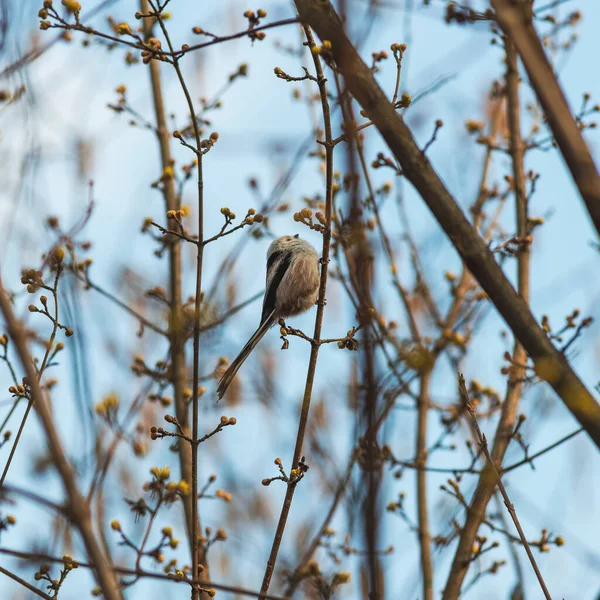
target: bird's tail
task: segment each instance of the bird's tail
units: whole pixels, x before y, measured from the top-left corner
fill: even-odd
[[[262,338],[273,324],[274,310],[262,323],[235,359],[230,365],[227,370],[223,375],[220,380],[216,391],[219,399],[221,399],[239,369]]]

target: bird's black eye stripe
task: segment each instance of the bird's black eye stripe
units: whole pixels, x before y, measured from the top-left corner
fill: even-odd
[[[272,267],[277,259],[281,259],[272,278],[264,299],[261,323],[268,317],[275,307],[277,290],[286,272],[290,265],[292,256],[292,252],[278,252],[271,255],[268,260],[268,269]]]

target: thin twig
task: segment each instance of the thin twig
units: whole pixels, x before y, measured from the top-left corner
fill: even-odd
[[[331,120],[326,80],[324,76],[320,60],[317,54],[312,52],[315,43],[309,27],[304,25],[304,30],[308,45],[312,55],[317,76],[323,114],[325,134],[326,167],[325,216],[326,223],[323,240],[320,283],[314,332],[304,393],[291,471],[297,470],[302,455],[302,450],[308,418],[316,369],[325,304],[330,250],[333,197],[333,144]],[[269,557],[265,571],[261,588],[261,599],[265,598],[269,588],[292,502],[297,482],[288,483],[285,497]]]
[[[123,309],[140,322],[145,327],[163,336],[168,337],[168,332],[160,328],[156,324],[142,316],[142,315],[130,307],[124,302],[112,294],[90,280],[89,277],[82,278],[74,271],[78,279],[84,283],[85,283],[86,287],[94,290],[114,303]]]
[[[3,567],[0,566],[0,572],[12,579],[39,597],[43,598],[46,600],[52,600],[52,597],[40,590],[36,588],[28,582],[19,577]]]
[[[350,92],[366,110],[402,167],[404,176],[414,185],[469,269],[533,360],[541,375],[556,392],[569,410],[586,430],[596,445],[600,448],[600,405],[583,383],[566,359],[554,346],[538,323],[526,301],[518,295],[485,243],[475,232],[459,206],[429,162],[419,149],[409,128],[396,112],[375,80],[372,73],[346,35],[341,21],[330,2],[318,0],[294,0],[301,19],[315,29],[321,39],[331,42],[331,51],[339,71],[344,77]]]
[[[45,433],[50,451],[57,470],[62,480],[65,492],[69,500],[71,518],[82,536],[89,558],[95,565],[98,581],[106,600],[122,600],[122,595],[110,570],[110,564],[108,559],[101,550],[92,527],[91,518],[89,508],[78,490],[74,471],[66,456],[55,426],[50,407],[39,385],[32,358],[27,346],[25,328],[15,317],[11,304],[5,291],[0,285],[0,309],[4,316],[9,334],[13,340],[17,352],[26,375],[34,403]]]
[[[46,346],[46,350],[40,367],[37,374],[37,381],[40,382],[48,362],[51,353],[54,348],[54,342],[59,326],[58,284],[63,267],[61,263],[57,268],[54,282],[52,288],[48,288],[52,294],[54,305],[54,317],[49,317],[52,321],[53,325],[51,334]],[[15,454],[33,404],[33,397],[30,396],[14,442],[12,447],[4,469],[0,478],[0,491],[1,491]],[[49,316],[46,306],[44,307],[45,313]]]
[[[192,584],[208,588],[212,588],[226,592],[255,598],[259,597],[259,593],[245,588],[199,579],[187,579],[165,574],[119,567],[115,567],[111,570],[122,575],[143,577],[176,583],[183,583]],[[29,553],[5,548],[0,548],[0,554],[12,556],[25,560],[33,560],[43,562],[64,563],[64,559],[36,552]],[[273,595],[266,595],[263,600],[288,600],[287,598]],[[94,564],[77,561],[79,567],[90,569],[95,569]]]
[[[536,453],[518,462],[506,467],[502,469],[502,475],[516,469],[525,464],[533,464],[533,461],[537,458],[561,445],[565,442],[576,436],[582,432],[584,428],[579,428],[550,445]]]
[[[469,413],[479,441],[480,447],[488,462],[489,468],[495,475],[496,483],[501,493],[506,507],[518,532],[521,542],[525,548],[530,561],[546,600],[551,600],[551,597],[534,557],[530,546],[520,524],[513,504],[511,503],[495,463],[490,454],[487,443],[486,437],[482,433],[479,427],[474,408],[470,400],[463,375],[459,372],[458,379],[459,391]]]

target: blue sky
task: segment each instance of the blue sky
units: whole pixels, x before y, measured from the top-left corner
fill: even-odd
[[[51,239],[42,224],[45,216],[57,213],[65,223],[74,223],[86,208],[88,178],[94,181],[95,210],[84,236],[93,242],[93,280],[113,291],[120,289],[118,272],[131,261],[147,287],[164,283],[166,263],[153,257],[154,244],[138,232],[144,217],[165,218],[160,194],[148,186],[160,173],[155,139],[150,132],[127,127],[127,119],[105,108],[117,98],[113,88],[126,82],[130,104],[149,119],[152,114],[146,68],[125,66],[122,51],[80,47],[76,34],[71,45],[58,43],[26,72],[32,103],[0,112],[0,151],[8,168],[0,199],[3,280],[17,290],[19,268],[35,264]],[[206,235],[221,227],[220,206],[228,206],[240,216],[257,203],[246,182],[257,176],[262,194],[267,195],[310,130],[312,119],[305,103],[292,100],[292,86],[274,77],[275,65],[294,75],[310,62],[273,48],[276,40],[296,46],[301,36],[293,26],[268,33],[266,41],[252,46],[247,39],[219,45],[186,59],[184,69],[194,97],[212,97],[241,62],[249,62],[249,78],[239,80],[223,98],[223,109],[213,114],[213,129],[220,133],[219,142],[205,160]],[[428,141],[436,118],[445,122],[428,155],[461,206],[467,209],[477,191],[482,152],[465,133],[464,120],[484,118],[484,96],[492,80],[503,75],[502,50],[490,45],[488,26],[462,27],[443,24],[443,3],[432,1],[428,8],[415,1],[410,27],[399,0],[396,8],[383,9],[363,47],[363,57],[397,42],[410,41],[401,88],[415,97],[444,76],[453,80],[407,110],[406,119],[422,146]],[[271,541],[271,531],[230,526],[234,514],[246,519],[245,501],[257,498],[277,514],[284,492],[283,486],[260,487],[260,479],[276,474],[271,466],[275,455],[289,463],[295,438],[296,414],[308,358],[308,348],[295,338],[285,356],[273,352],[280,346],[275,331],[263,341],[280,368],[277,403],[268,411],[252,393],[234,408],[203,404],[201,429],[209,430],[222,411],[239,419],[236,429],[222,433],[201,462],[203,477],[217,471],[225,484],[235,481],[238,485],[232,508],[211,501],[201,508],[205,522],[233,532],[223,552],[215,550],[216,581],[235,579],[248,587],[258,588]],[[600,458],[589,440],[582,435],[536,462],[536,470],[522,468],[508,479],[508,488],[528,536],[535,539],[544,525],[567,539],[565,547],[535,556],[555,598],[591,599],[597,595],[599,512]],[[590,244],[595,238],[583,204],[557,152],[529,153],[526,166],[542,173],[529,213],[548,218],[533,244],[531,305],[537,318],[546,313],[557,327],[574,308],[597,318],[600,280],[597,276],[597,256]],[[90,404],[117,388],[124,401],[138,392],[141,384],[127,373],[131,355],[141,349],[149,357],[160,357],[166,349],[152,336],[135,340],[136,323],[90,292],[81,297],[82,327],[89,363]],[[585,91],[600,103],[600,82],[588,64],[598,53],[598,2],[566,2],[560,14],[580,7],[585,17],[577,29],[580,38],[561,66],[561,82],[572,106],[578,108]],[[355,420],[342,395],[330,394],[346,383],[351,362],[335,347],[323,349],[317,373],[316,398],[328,392],[326,410],[336,427],[323,433],[332,445],[332,462],[342,470]],[[433,289],[444,296],[444,270],[458,271],[460,262],[417,194],[404,184],[405,201]],[[192,40],[191,26],[222,34],[243,30],[245,4],[237,1],[197,3],[189,0],[173,0],[171,31],[178,44]],[[388,598],[419,598],[417,540],[402,521],[387,517],[384,545],[394,544],[396,552],[384,560]],[[576,423],[550,390],[538,387],[526,394],[522,409],[530,415],[523,432],[534,452],[576,428]],[[491,307],[464,363],[465,374],[503,391],[499,368],[507,343],[499,335],[506,328]],[[84,437],[68,362],[64,358],[55,406],[70,454],[83,462]],[[50,477],[32,480],[32,458],[44,450],[36,421],[30,420],[8,482],[43,489],[59,500],[61,490]],[[209,339],[204,372],[221,353],[232,358],[257,325],[259,302],[236,314],[223,336]],[[2,534],[2,546],[24,548],[52,537],[48,514],[25,503],[15,509],[21,529]],[[262,290],[264,254],[269,240],[247,243],[235,272],[240,301]],[[316,524],[326,507],[327,494],[315,483],[299,488],[291,513],[292,524]],[[589,328],[573,353],[573,364],[590,389],[599,380],[597,326]],[[324,191],[317,160],[306,159],[281,199],[299,208],[303,197]],[[340,285],[331,281],[323,335],[342,336],[355,322]],[[414,414],[397,410],[386,429],[385,439],[402,459],[414,456]],[[7,43],[11,52],[28,47],[35,31],[36,2],[11,3],[20,24]],[[465,597],[507,598],[515,580],[510,565],[499,576],[483,578]],[[386,206],[390,237],[404,267],[400,279],[409,286],[411,276],[395,208]],[[430,477],[430,510],[435,531],[443,531],[449,505],[437,490],[443,478]],[[173,73],[163,69],[168,109],[181,125],[185,114],[184,100]],[[232,236],[207,249],[205,283],[219,279],[218,260],[238,241]],[[413,473],[406,473],[402,480],[384,485],[383,497],[390,500],[405,491],[408,511],[415,514]],[[443,366],[432,382],[434,399],[451,401],[455,392],[452,372]],[[271,219],[276,235],[299,232],[317,246],[319,235],[297,227],[288,211]],[[174,586],[153,584],[131,592],[129,598],[181,598]],[[21,189],[18,158],[33,147],[43,160]],[[138,490],[150,465],[174,463],[163,447],[155,446],[138,473]],[[115,474],[107,513],[128,521]],[[381,299],[405,330],[407,325],[381,274]],[[442,588],[453,552],[446,549],[436,561],[435,588]],[[270,20],[293,16],[292,3],[264,2]],[[435,457],[436,466],[465,465],[469,459],[463,451]],[[117,21],[131,19],[137,3],[123,0],[110,11]],[[77,154],[83,143],[91,147],[92,159],[82,178],[77,175]],[[352,23],[360,30],[368,3],[357,0],[349,3]],[[84,574],[77,574],[79,584],[65,587],[64,599],[75,598],[91,584]],[[521,556],[528,599],[539,594],[531,569]],[[385,90],[392,91],[395,71],[389,60],[378,77]],[[185,295],[193,294],[192,250],[186,256]],[[502,181],[509,159],[497,158],[492,179]],[[314,318],[313,312],[294,320],[294,326],[310,332]],[[376,133],[370,131],[368,153],[386,150]],[[506,231],[512,231],[513,213],[509,204],[502,218]],[[284,539],[284,549],[294,549],[296,533],[292,527]],[[345,566],[358,582],[357,558],[349,558]],[[7,596],[17,588],[7,579],[0,579],[0,588]],[[166,516],[183,535],[181,518],[173,511]],[[434,440],[441,430],[432,414],[429,439]],[[189,152],[173,145],[178,161],[190,161]],[[257,362],[245,364],[247,391]],[[334,525],[343,537],[349,525],[339,516]],[[376,186],[391,178],[389,173],[375,171]],[[185,191],[184,202],[195,205],[192,184]],[[587,138],[595,155],[599,139],[594,131]],[[506,456],[509,463],[522,457],[516,447]],[[484,423],[484,431],[491,439],[494,423]],[[490,558],[508,558],[505,549]],[[106,22],[99,17],[95,24],[105,30]],[[532,100],[524,82],[524,101]],[[43,43],[55,33],[40,33]],[[514,280],[513,265],[506,272]]]

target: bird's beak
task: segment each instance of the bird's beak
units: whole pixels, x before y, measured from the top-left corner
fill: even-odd
[[[297,234],[293,236],[296,240],[297,239],[299,238],[299,234]]]

